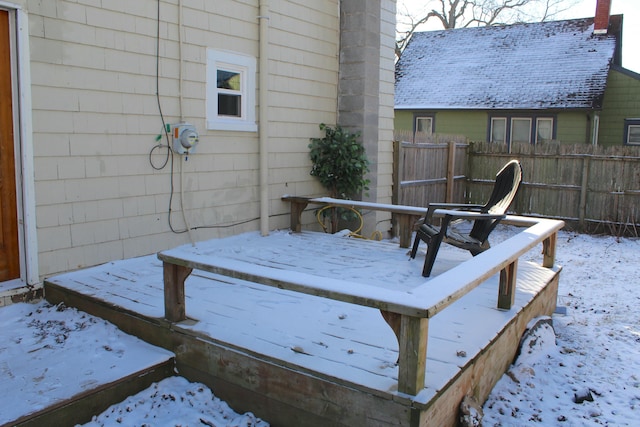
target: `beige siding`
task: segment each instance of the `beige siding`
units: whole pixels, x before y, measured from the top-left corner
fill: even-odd
[[[30,32],[36,208],[40,274],[44,276],[123,258],[147,254],[190,241],[187,233],[171,233],[168,224],[172,163],[157,171],[150,165],[149,156],[163,127],[156,99],[156,0],[85,2],[52,0],[24,2],[29,15]],[[258,228],[259,206],[258,133],[214,131],[205,128],[206,48],[225,49],[257,57],[259,53],[258,0],[183,2],[182,105],[178,94],[180,69],[177,0],[162,0],[160,4],[160,29],[159,94],[166,123],[177,123],[181,115],[196,126],[201,136],[197,151],[186,160],[177,156],[173,160],[173,182],[172,227],[184,231],[181,198],[189,225],[199,228],[192,233],[196,241]],[[309,175],[308,138],[319,135],[318,123],[335,123],[337,102],[339,7],[337,0],[317,2],[270,0],[269,104],[271,228],[288,227],[288,206],[279,201],[282,194],[315,195],[323,190]],[[380,107],[391,132],[393,64],[381,64],[386,70],[385,91],[390,98],[388,108]],[[163,164],[166,148],[150,155],[154,165]],[[386,174],[391,175],[390,143],[384,157]],[[179,182],[183,168],[184,184]]]

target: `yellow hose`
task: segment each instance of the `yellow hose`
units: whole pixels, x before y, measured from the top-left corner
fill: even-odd
[[[352,207],[346,207],[340,206],[341,208],[348,209],[354,213],[357,217],[360,223],[359,227],[355,231],[351,231],[349,235],[351,237],[360,238],[364,239],[366,238],[358,233],[362,230],[364,223],[363,218],[359,211]],[[326,210],[332,208],[336,208],[339,206],[331,205],[327,205],[317,211],[316,216],[318,222],[322,228],[325,233],[328,232],[327,228],[321,218],[322,213]],[[370,240],[382,240],[383,235],[379,230],[375,230],[371,235]]]

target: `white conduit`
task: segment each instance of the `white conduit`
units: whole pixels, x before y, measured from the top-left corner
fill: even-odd
[[[260,229],[262,237],[269,235],[269,197],[268,174],[269,134],[268,126],[269,122],[268,113],[268,85],[269,33],[269,6],[267,0],[261,0],[258,19],[260,32],[259,41],[259,164],[260,170],[259,174],[260,186]]]
[[[183,11],[182,0],[178,0],[178,39],[179,73],[179,108],[180,122],[184,122],[183,109]],[[193,236],[191,227],[185,210],[184,195],[184,169],[186,160],[183,160],[183,156],[180,156],[180,200],[181,210],[186,229],[191,243],[195,246],[195,241]]]

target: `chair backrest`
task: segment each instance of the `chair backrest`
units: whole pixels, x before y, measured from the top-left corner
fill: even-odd
[[[494,214],[504,214],[507,210],[514,199],[522,179],[522,169],[519,160],[511,160],[497,173],[493,191],[488,201],[484,206],[482,210],[484,212]],[[470,236],[482,242],[486,240],[499,221],[500,220],[476,220],[470,234]]]

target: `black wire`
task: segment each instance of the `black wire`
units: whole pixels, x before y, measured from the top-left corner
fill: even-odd
[[[166,148],[170,151],[170,147],[167,145],[160,143],[152,147],[152,148],[149,153],[149,161],[152,168],[156,170],[162,170],[167,165],[169,158],[169,154],[168,152],[161,166],[158,166],[154,165],[152,158],[153,152],[158,149],[167,147]]]
[[[228,228],[259,220],[260,218],[254,218],[234,223],[223,225],[209,225],[192,227],[188,229],[180,230],[174,229],[171,219],[172,213],[172,205],[174,194],[174,154],[170,144],[170,139],[161,105],[159,87],[160,39],[160,0],[157,0],[157,23],[156,46],[156,99],[160,117],[162,122],[163,132],[166,140],[167,154],[162,166],[155,166],[152,161],[151,157],[154,151],[161,148],[166,145],[159,143],[152,148],[149,154],[149,161],[152,167],[157,170],[162,170],[170,161],[170,193],[168,211],[168,224],[171,231],[176,234],[186,233],[190,230],[205,229],[215,229]],[[280,216],[285,214],[270,215],[270,217]]]
[[[160,46],[160,0],[157,0],[157,24],[156,47],[156,97],[159,113],[162,123],[162,128],[167,144],[167,154],[163,164],[157,167],[152,163],[151,157],[152,153],[157,149],[163,146],[162,142],[152,148],[149,154],[149,160],[152,167],[157,170],[163,169],[167,164],[171,152],[169,136],[166,128],[166,124],[161,105],[159,91],[159,70],[160,52],[159,54]]]
[[[159,68],[160,56],[160,0],[157,0],[157,22],[156,45],[156,97],[159,113],[162,123],[163,132],[166,140],[167,154],[163,164],[160,167],[156,167],[151,160],[151,156],[153,152],[163,146],[164,144],[160,143],[153,147],[149,154],[149,160],[153,168],[157,170],[163,169],[171,159],[170,176],[170,193],[167,219],[169,228],[172,232],[177,234],[186,232],[189,230],[175,230],[171,221],[172,209],[172,204],[174,192],[174,154],[170,144],[170,139],[162,109],[161,104],[159,86],[159,76],[160,72]]]

